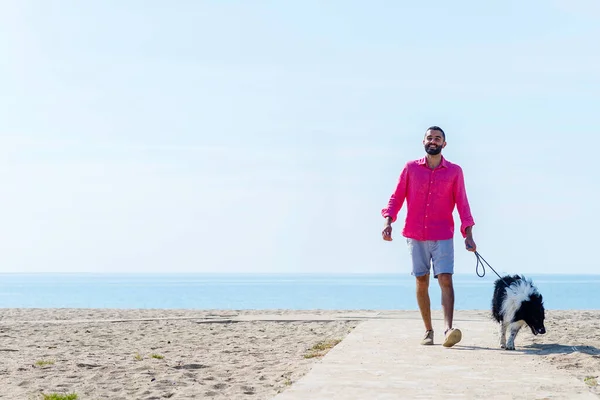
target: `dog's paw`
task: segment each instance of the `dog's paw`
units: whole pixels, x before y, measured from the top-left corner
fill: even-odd
[[[515,350],[515,348],[514,344],[507,344],[505,348],[507,350]]]

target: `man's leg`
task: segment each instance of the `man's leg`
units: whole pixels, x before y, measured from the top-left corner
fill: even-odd
[[[428,292],[429,286],[430,274],[428,274],[421,276],[416,277],[416,292],[417,300],[421,315],[423,321],[425,326],[426,331],[433,331],[431,316],[430,302],[429,291]]]
[[[434,275],[438,280],[441,290],[442,307],[444,315],[445,329],[445,340],[443,344],[446,347],[451,347],[460,341],[462,337],[461,330],[453,328],[453,320],[454,304],[455,298],[453,284],[454,262],[454,258],[453,239],[435,241],[432,250],[432,254]]]
[[[429,243],[424,241],[419,241],[411,239],[407,239],[408,247],[412,262],[412,274],[416,279],[416,296],[422,319],[426,330],[424,339],[420,343],[424,345],[433,345],[433,332],[430,307],[429,286],[431,258],[431,253],[429,249]]]
[[[454,303],[454,292],[453,285],[452,274],[447,273],[443,273],[438,275],[438,280],[441,290],[441,296],[442,306],[444,317],[445,328],[445,332],[452,328],[453,319]]]

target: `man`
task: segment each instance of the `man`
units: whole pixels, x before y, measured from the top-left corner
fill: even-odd
[[[395,190],[389,200],[387,207],[383,208],[381,214],[386,219],[382,233],[383,240],[392,241],[392,224],[406,199],[407,213],[402,235],[406,238],[412,262],[412,273],[416,278],[416,297],[426,331],[421,344],[432,345],[434,337],[431,316],[429,290],[430,269],[432,262],[434,275],[440,285],[445,327],[443,345],[450,348],[461,340],[462,334],[459,329],[453,328],[454,294],[452,277],[454,272],[454,251],[453,244],[454,228],[453,211],[456,205],[461,221],[460,229],[467,250],[473,252],[477,249],[472,234],[474,223],[468,201],[461,167],[446,160],[440,152],[447,146],[445,132],[439,126],[432,126],[426,131],[423,143],[426,154],[423,158],[406,163],[401,173]]]

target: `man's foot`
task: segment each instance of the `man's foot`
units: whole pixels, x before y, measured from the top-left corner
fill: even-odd
[[[433,345],[433,340],[434,334],[433,330],[427,330],[424,338],[421,342],[421,345]]]
[[[462,334],[460,330],[458,329],[453,328],[448,330],[445,333],[445,340],[443,344],[444,347],[451,347],[458,343],[462,338]]]

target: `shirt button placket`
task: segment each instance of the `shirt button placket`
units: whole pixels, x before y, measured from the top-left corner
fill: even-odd
[[[425,219],[424,226],[425,230],[427,230],[427,226],[428,210],[430,202],[431,190],[433,183],[433,175],[435,171],[436,170],[432,170],[430,177],[429,191],[426,202]]]

